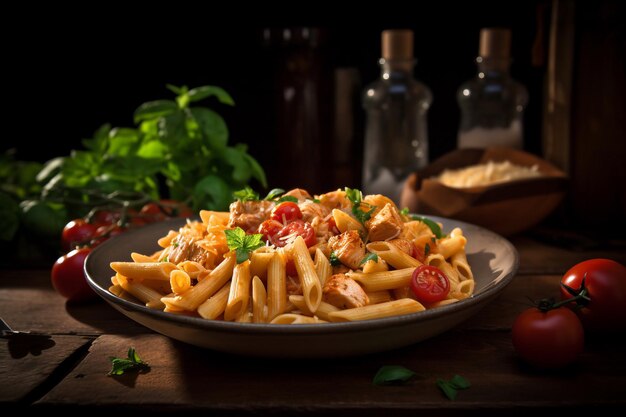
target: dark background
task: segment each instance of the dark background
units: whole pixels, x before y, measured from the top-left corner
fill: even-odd
[[[5,102],[12,110],[4,122],[18,128],[15,134],[2,138],[2,149],[15,147],[21,159],[45,160],[80,147],[80,139],[88,137],[103,123],[109,122],[116,126],[131,126],[133,110],[144,101],[172,97],[165,84],[196,86],[207,84],[218,85],[229,91],[237,103],[234,108],[206,102],[224,115],[231,132],[231,141],[249,143],[251,154],[258,158],[274,182],[279,182],[281,174],[277,139],[279,115],[275,103],[280,92],[278,74],[287,54],[294,48],[307,49],[305,45],[287,45],[281,38],[281,28],[320,27],[323,40],[310,52],[324,63],[322,76],[332,81],[333,70],[340,67],[357,68],[361,88],[379,76],[380,32],[389,28],[411,28],[415,33],[416,77],[432,89],[434,100],[429,116],[431,159],[454,149],[459,116],[455,95],[459,85],[475,75],[479,29],[486,26],[510,27],[513,32],[512,75],[528,87],[531,96],[526,116],[526,143],[529,150],[537,153],[540,148],[540,118],[543,69],[531,66],[531,50],[537,29],[536,13],[545,2],[529,1],[503,2],[462,2],[452,9],[448,3],[416,5],[405,12],[397,6],[364,12],[366,20],[352,16],[344,18],[335,14],[313,13],[305,18],[280,18],[275,15],[251,21],[222,22],[207,11],[178,16],[163,14],[148,18],[130,14],[123,10],[82,14],[78,19],[68,16],[51,19],[43,12],[23,20],[18,31],[5,34]],[[355,99],[355,158],[359,160],[363,118],[360,103]],[[332,91],[324,91],[319,98],[323,106],[332,106]],[[272,28],[270,41],[263,37],[264,28]]]
[[[181,3],[177,10],[144,5],[136,11],[124,6],[94,3],[92,11],[56,4],[6,13],[1,31],[3,47],[3,123],[1,149],[17,148],[19,159],[43,161],[81,147],[81,142],[106,121],[116,126],[131,126],[133,110],[144,101],[173,97],[164,84],[196,86],[207,84],[221,86],[234,97],[236,108],[206,102],[225,117],[231,133],[231,143],[244,142],[267,171],[270,185],[286,187],[297,184],[318,192],[345,185],[359,186],[364,120],[359,97],[353,97],[354,115],[347,121],[353,128],[350,165],[339,166],[334,155],[332,109],[334,104],[331,86],[335,69],[354,68],[359,80],[357,92],[379,76],[380,32],[389,28],[411,28],[415,34],[416,77],[432,89],[434,100],[428,116],[431,160],[454,149],[459,119],[456,91],[460,84],[476,74],[474,59],[477,54],[479,29],[488,25],[512,28],[512,76],[529,88],[530,101],[525,113],[525,150],[541,155],[548,41],[553,1],[480,1],[428,3],[384,2],[374,8],[303,3],[278,9],[252,9],[242,4],[232,4],[232,10],[220,10]],[[622,3],[615,0],[587,1],[561,0],[575,5],[572,82],[570,193],[570,221],[614,228],[613,218],[626,214],[625,171],[626,149],[624,68],[626,15]],[[284,71],[294,50],[308,54],[308,62],[316,63],[317,104],[328,117],[319,118],[319,128],[305,144],[311,151],[311,162],[293,159],[310,153],[293,152],[292,146],[299,138],[288,130],[297,122],[277,104],[283,92]],[[281,40],[282,28],[291,28],[293,34],[302,28],[319,28],[320,40],[316,47]],[[303,173],[319,165],[312,181],[303,181]],[[271,28],[269,40],[263,36],[265,28]],[[320,162],[313,151],[321,152]]]

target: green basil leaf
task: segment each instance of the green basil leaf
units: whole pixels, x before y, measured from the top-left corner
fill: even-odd
[[[187,139],[187,134],[184,115],[181,111],[177,111],[166,116],[160,118],[158,124],[158,136],[163,140],[166,145],[173,146],[178,146]]]
[[[204,108],[192,108],[190,111],[192,116],[200,128],[206,143],[211,150],[220,150],[227,146],[229,132],[226,123],[220,115],[210,109]]]
[[[174,85],[170,84],[166,84],[166,88],[171,91],[177,95],[180,95],[185,93],[189,90],[188,89],[186,86],[178,87]]]
[[[379,259],[377,254],[373,253],[370,253],[367,255],[361,260],[360,265],[362,265],[371,260],[377,263]]]
[[[261,239],[263,235],[259,234],[247,234],[239,227],[224,231],[229,249],[236,251],[236,259],[237,263],[241,263],[249,259],[249,254],[253,251],[265,245],[265,244]]]
[[[437,223],[432,220],[425,217],[420,216],[416,215],[412,215],[411,217],[413,220],[417,220],[422,222],[426,224],[437,238],[440,239],[445,236],[442,231],[440,227]]]
[[[215,210],[226,211],[228,208],[231,201],[232,190],[226,182],[220,177],[213,175],[207,175],[195,184],[193,191],[194,207]]]
[[[400,209],[400,214],[406,216],[410,215],[408,207],[406,207],[401,210]]]
[[[415,372],[402,366],[382,366],[378,371],[374,377],[373,384],[378,386],[396,384],[400,384],[405,383],[415,375]]]
[[[454,375],[452,379],[449,381],[452,386],[457,389],[466,389],[470,387],[471,387],[471,383],[465,378],[457,374],[455,375]]]
[[[437,385],[447,398],[454,401],[456,399],[457,395],[457,390],[449,383],[448,382],[441,379],[438,379],[436,383]]]
[[[112,368],[108,375],[110,376],[123,375],[127,370],[142,371],[147,371],[150,367],[147,363],[141,360],[135,349],[131,347],[128,351],[127,358],[110,357]]]
[[[247,186],[246,185],[243,189],[233,192],[233,198],[236,200],[243,201],[241,202],[248,201],[258,201],[259,199],[259,194],[254,191],[251,187]]]
[[[135,129],[117,128],[110,131],[108,148],[106,154],[124,157],[135,153],[139,143],[139,134]]]
[[[341,262],[334,251],[333,250],[330,254],[329,261],[332,266],[338,266],[342,264]]]
[[[173,113],[178,110],[178,105],[174,101],[168,100],[157,100],[144,103],[137,108],[134,113],[134,121],[136,124],[142,121],[161,117],[169,115]]]
[[[285,193],[285,190],[280,188],[275,188],[271,190],[270,190],[264,199],[265,200],[272,200]]]
[[[222,160],[232,167],[232,172],[231,176],[235,183],[244,184],[248,182],[251,176],[251,172],[250,167],[242,152],[234,148],[226,147],[220,153]]]
[[[298,203],[298,199],[296,197],[292,196],[283,196],[277,200],[278,203],[285,202],[292,202],[297,204]]]
[[[165,145],[165,144],[158,140],[149,140],[142,143],[136,153],[138,157],[145,158],[151,158],[164,159],[169,152],[169,147]]]
[[[196,102],[211,96],[215,96],[221,103],[233,106],[235,104],[232,98],[226,91],[219,87],[206,85],[208,86],[197,87],[192,89],[188,91],[189,98],[191,102]]]

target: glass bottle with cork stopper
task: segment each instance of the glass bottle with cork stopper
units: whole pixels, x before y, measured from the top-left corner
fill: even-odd
[[[363,191],[368,194],[385,194],[397,203],[405,180],[412,172],[428,164],[428,155],[427,113],[432,101],[431,91],[426,85],[414,79],[413,72],[415,61],[413,51],[413,32],[409,30],[384,30],[382,34],[382,57],[379,62],[381,69],[381,77],[364,90],[362,101],[366,112],[366,123],[363,170]]]
[[[523,112],[528,100],[528,93],[524,86],[510,77],[509,70],[511,62],[510,54],[511,36],[510,30],[499,28],[483,28],[480,33],[479,55],[476,59],[478,73],[475,78],[461,85],[457,94],[457,100],[461,110],[461,118],[457,141],[458,148],[481,148],[491,146],[502,146],[523,149],[523,129],[522,122]]]

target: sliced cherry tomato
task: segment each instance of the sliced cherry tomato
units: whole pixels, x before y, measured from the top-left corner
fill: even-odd
[[[86,244],[95,237],[97,228],[95,225],[88,223],[83,219],[76,219],[69,222],[64,228],[62,234],[62,248],[67,251],[81,244]]]
[[[283,247],[292,242],[295,237],[300,236],[303,238],[307,247],[313,246],[316,242],[315,232],[312,226],[308,223],[301,220],[295,220],[286,225],[277,233],[271,238],[271,242],[278,247]]]
[[[263,240],[270,240],[283,228],[283,224],[275,220],[269,220],[265,221],[259,225],[258,233],[263,234]]]
[[[302,219],[302,213],[297,204],[293,202],[285,201],[276,206],[272,211],[270,218],[284,224],[298,219]]]
[[[53,286],[57,292],[70,301],[77,302],[86,301],[97,297],[96,295],[86,282],[83,269],[86,256],[90,253],[91,248],[81,248],[72,251],[58,259],[52,268],[51,275],[51,281]]]
[[[607,259],[592,259],[577,264],[567,271],[561,280],[561,294],[563,299],[571,299],[576,294],[581,292],[583,279],[587,298],[581,298],[578,302],[580,307],[576,310],[586,330],[595,331],[611,331],[618,332],[626,330],[626,267],[614,261]]]
[[[418,301],[426,303],[433,303],[445,299],[449,292],[450,288],[449,280],[446,276],[440,269],[430,265],[422,265],[417,267],[413,273],[411,281],[411,288]]]
[[[584,332],[581,323],[576,314],[566,307],[560,307],[546,311],[533,307],[522,312],[516,319],[512,327],[512,342],[517,353],[527,362],[537,367],[544,368],[558,368],[573,362],[584,349]]]

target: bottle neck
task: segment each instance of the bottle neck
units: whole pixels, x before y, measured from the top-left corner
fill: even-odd
[[[382,58],[378,61],[381,68],[381,77],[383,80],[398,79],[405,79],[412,78],[413,71],[416,61],[415,59],[388,59]]]
[[[492,58],[479,56],[475,59],[478,69],[478,76],[480,79],[491,78],[500,78],[509,77],[509,71],[511,63],[511,59],[507,58]]]

